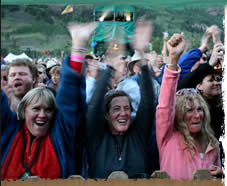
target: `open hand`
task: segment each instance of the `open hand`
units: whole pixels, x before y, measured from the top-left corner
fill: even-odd
[[[152,33],[152,22],[150,21],[138,21],[136,24],[135,33],[133,41],[133,46],[135,50],[140,51],[144,51],[145,49],[148,45],[150,41]]]
[[[96,25],[93,21],[92,23],[69,23],[68,28],[68,29],[72,38],[72,42],[77,44],[78,43],[82,43],[84,44],[88,39],[91,34],[92,34],[96,27]]]

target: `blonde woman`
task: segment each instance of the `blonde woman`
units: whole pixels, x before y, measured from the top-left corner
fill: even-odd
[[[86,105],[85,98],[85,79],[82,73],[84,58],[84,51],[86,46],[86,42],[91,33],[95,29],[95,25],[93,24],[75,24],[73,30],[69,29],[72,39],[72,48],[71,55],[65,58],[62,68],[60,81],[56,98],[50,88],[46,87],[38,87],[29,91],[23,98],[20,103],[18,110],[19,116],[19,121],[15,113],[10,110],[7,97],[3,91],[1,90],[1,151],[1,179],[25,179],[30,176],[38,176],[41,178],[48,178],[53,179],[62,178],[66,178],[76,173],[76,168],[80,162],[77,161],[78,154],[76,154],[75,148],[76,138],[78,134],[77,127],[81,121],[82,116],[85,112]]]
[[[215,138],[212,130],[210,127],[210,114],[206,103],[202,97],[195,89],[182,89],[176,93],[177,82],[180,74],[180,68],[177,64],[178,59],[182,53],[185,45],[184,34],[174,34],[168,42],[167,44],[169,52],[169,58],[168,63],[165,68],[159,99],[159,104],[157,108],[156,119],[156,130],[157,142],[160,155],[160,169],[167,171],[171,178],[180,180],[183,179],[192,179],[194,170],[201,168],[206,168],[210,170],[211,175],[215,176],[222,173],[221,165],[219,155],[219,151],[218,142]]]

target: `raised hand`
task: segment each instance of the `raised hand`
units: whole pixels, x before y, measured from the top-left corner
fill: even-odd
[[[150,21],[138,21],[136,24],[135,33],[133,41],[133,46],[135,50],[140,51],[144,51],[145,49],[148,45],[150,41],[152,34],[152,22]]]
[[[210,27],[208,27],[201,40],[201,45],[199,49],[202,51],[200,52],[204,52],[208,50],[209,48],[209,40],[211,39],[212,35],[212,28]]]
[[[93,21],[92,23],[85,23],[81,24],[77,23],[69,23],[68,28],[69,31],[72,38],[72,46],[83,47],[85,46],[88,39],[91,34],[92,34],[96,27],[96,25]]]
[[[221,32],[220,28],[216,25],[213,25],[210,27],[209,28],[212,33],[212,37],[214,45],[215,44],[217,44],[220,43],[218,44],[222,43],[221,40]]]
[[[209,61],[209,64],[214,67],[217,65],[222,66],[222,64],[224,60],[224,48],[223,44],[219,43],[215,44],[213,49],[211,57]]]
[[[167,46],[169,53],[169,59],[168,64],[172,64],[177,65],[178,60],[180,56],[183,52],[185,48],[186,44],[184,36],[184,33],[178,34],[180,33],[176,33],[168,40],[167,45]]]

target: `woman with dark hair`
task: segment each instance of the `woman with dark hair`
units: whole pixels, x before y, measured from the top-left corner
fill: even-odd
[[[214,137],[214,133],[210,126],[210,115],[208,107],[205,101],[196,89],[181,89],[176,93],[177,82],[180,74],[180,68],[177,64],[177,62],[184,49],[185,42],[183,33],[179,34],[174,34],[168,42],[169,58],[168,63],[165,68],[164,75],[161,87],[159,102],[156,113],[156,127],[157,141],[160,157],[160,169],[167,171],[171,178],[180,180],[185,179],[193,179],[193,173],[196,169],[203,168],[208,168],[212,176],[215,176],[223,173],[221,167],[219,152],[218,140]]]
[[[155,109],[154,105],[155,101],[152,84],[149,73],[150,72],[145,60],[142,59],[141,72],[141,83],[140,81],[141,101],[136,116],[135,120],[131,123],[131,111],[132,113],[131,99],[126,92],[119,90],[111,90],[107,93],[107,87],[114,72],[114,70],[111,66],[107,65],[107,69],[101,72],[97,81],[94,93],[88,106],[86,125],[89,170],[89,176],[92,178],[106,178],[114,171],[123,171],[128,174],[129,178],[145,176],[147,172],[147,158],[146,149],[148,140],[151,134],[154,113]],[[144,38],[149,40],[150,30],[150,24],[140,23],[139,28],[145,32],[143,32]],[[139,43],[136,46],[140,45],[141,52],[147,44],[139,39],[139,33],[136,34]]]

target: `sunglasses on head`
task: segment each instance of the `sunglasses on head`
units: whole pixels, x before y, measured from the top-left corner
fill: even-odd
[[[180,89],[180,90],[176,92],[176,96],[182,96],[186,94],[200,94],[200,93],[197,89],[191,88],[183,88],[185,89]]]
[[[215,75],[211,78],[215,81],[218,82],[222,81],[222,77],[218,75]]]

